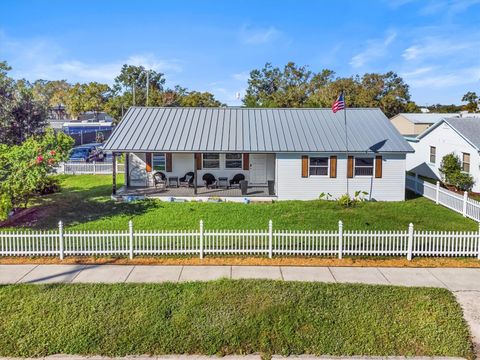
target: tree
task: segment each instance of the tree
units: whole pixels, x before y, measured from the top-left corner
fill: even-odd
[[[55,132],[51,129],[48,129],[43,136],[33,136],[29,138],[21,144],[12,146],[0,145],[0,219],[6,218],[11,211],[27,206],[29,201],[38,189],[42,189],[50,181],[48,175],[53,172],[53,168],[59,161],[63,161],[68,157],[68,153],[74,143],[73,139],[62,132]]]
[[[214,95],[208,92],[201,92],[193,91],[180,98],[180,106],[191,107],[219,107],[223,105],[222,103],[215,99]]]
[[[35,99],[36,99],[45,103],[51,108],[57,106],[61,104],[65,104],[68,93],[68,91],[72,86],[65,80],[56,80],[52,81],[44,80],[40,79],[33,82],[33,91]]]
[[[475,92],[468,91],[462,98],[462,102],[469,102],[467,103],[469,104],[465,105],[465,109],[469,112],[474,112],[478,111],[479,105],[479,98]]]
[[[47,107],[45,103],[40,101],[35,98],[31,84],[25,80],[20,80],[16,81],[6,75],[11,69],[6,62],[0,62],[0,143],[10,145],[19,144],[29,137],[33,135],[42,133],[46,125],[47,113]]]
[[[68,91],[66,99],[66,104],[68,111],[72,116],[77,117],[83,112],[92,111],[96,114],[99,112],[104,110],[109,99],[111,90],[108,85],[95,82],[91,82],[86,84],[82,84],[78,83],[71,87]]]
[[[469,191],[473,188],[474,182],[473,177],[469,174],[462,171],[461,162],[458,156],[453,153],[445,155],[442,159],[439,170],[442,175],[443,181],[447,184],[455,186],[458,190]]]

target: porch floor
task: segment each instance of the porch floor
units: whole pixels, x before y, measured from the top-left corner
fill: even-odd
[[[153,187],[123,187],[117,191],[117,196],[136,196],[159,197],[218,197],[223,198],[227,197],[231,198],[262,197],[274,198],[276,197],[268,194],[268,187],[264,186],[254,186],[249,187],[246,195],[242,195],[240,188],[234,188],[224,189],[226,188],[209,189],[205,187],[197,187],[197,194],[194,194],[194,189],[183,187],[175,188],[167,187],[166,189],[162,189]]]

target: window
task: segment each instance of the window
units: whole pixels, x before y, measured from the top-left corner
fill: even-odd
[[[166,158],[164,153],[154,153],[152,157],[152,166],[153,170],[162,171],[164,171],[166,168]]]
[[[373,174],[374,159],[369,157],[358,157],[360,158],[355,158],[355,176],[372,176]]]
[[[462,169],[463,171],[468,173],[470,170],[470,154],[468,153],[462,153]]]
[[[216,169],[220,168],[220,158],[218,153],[204,153],[203,156],[203,168],[210,169]]]
[[[327,176],[328,174],[328,157],[310,157],[309,160],[309,175],[312,176]]]
[[[225,154],[225,168],[230,169],[241,169],[242,167],[242,154],[240,153],[229,153]]]
[[[435,164],[436,162],[436,147],[430,146],[430,163]]]

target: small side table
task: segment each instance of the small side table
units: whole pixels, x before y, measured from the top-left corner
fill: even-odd
[[[223,188],[228,189],[229,187],[228,177],[219,177],[218,180],[218,186],[219,188]]]
[[[179,181],[178,177],[168,177],[168,183],[169,187],[173,187],[178,188],[179,186]]]

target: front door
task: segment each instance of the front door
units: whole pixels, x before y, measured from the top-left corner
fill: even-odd
[[[267,154],[250,154],[250,183],[255,184],[265,184],[267,181]]]

